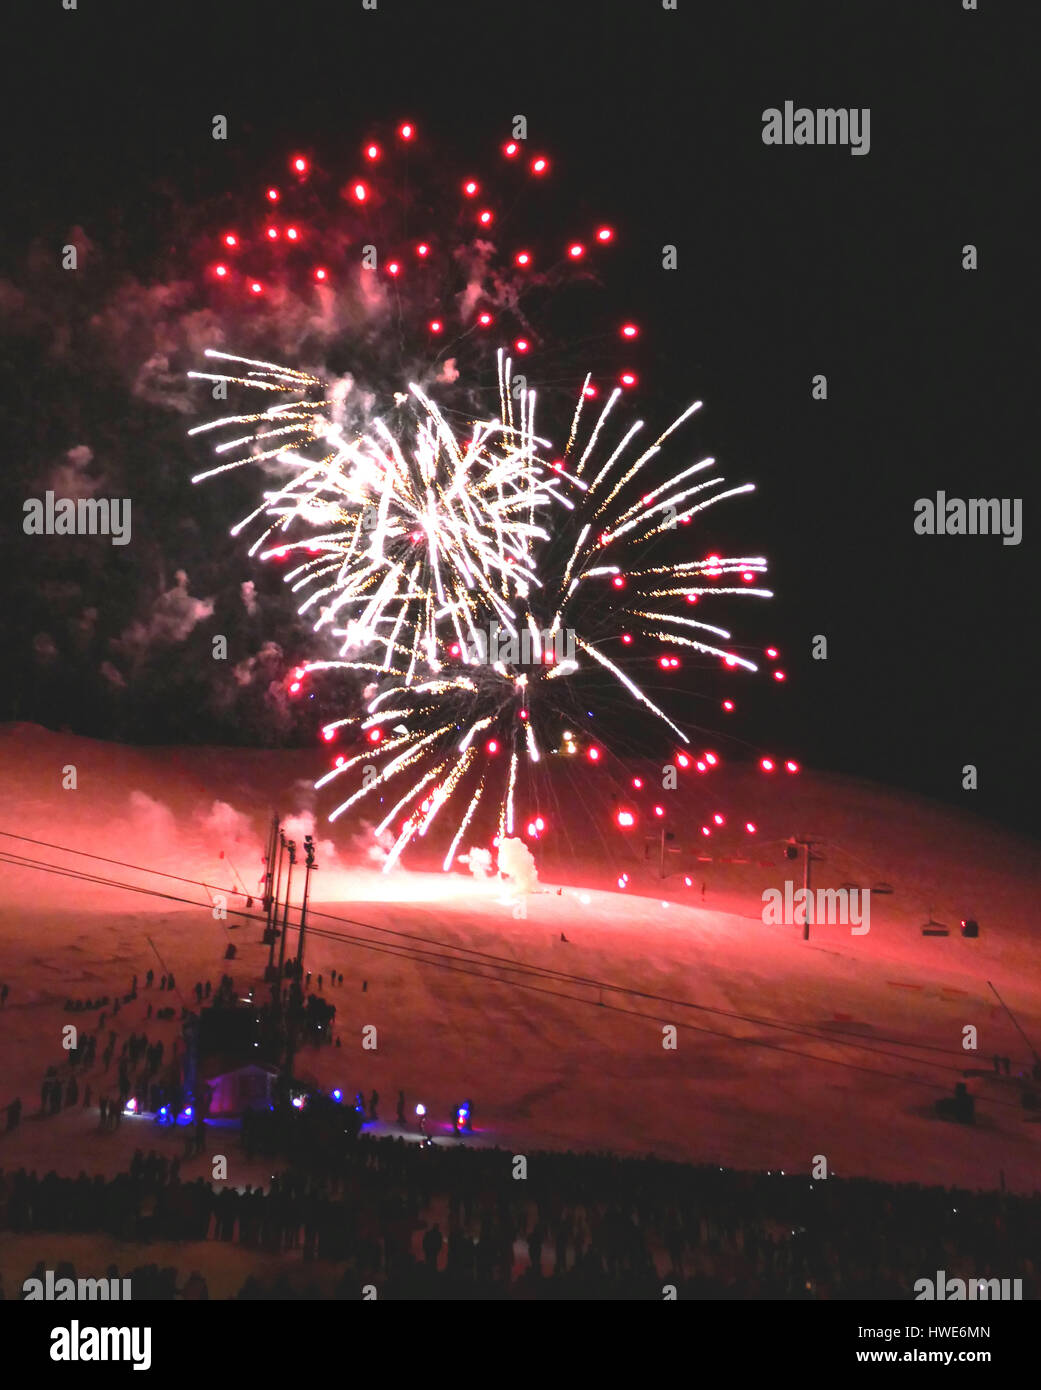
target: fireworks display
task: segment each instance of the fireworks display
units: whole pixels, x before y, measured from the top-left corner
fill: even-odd
[[[561,358],[531,326],[524,294],[553,290],[586,254],[586,243],[563,238],[561,262],[536,279],[534,249],[501,247],[494,239],[499,212],[472,177],[459,188],[462,202],[481,202],[462,241],[412,240],[413,264],[442,263],[413,296],[404,292],[406,258],[392,237],[341,232],[338,245],[355,247],[362,262],[338,273],[351,314],[383,323],[391,346],[360,329],[337,347],[349,370],[301,369],[210,349],[207,371],[192,372],[223,399],[243,397],[235,409],[190,431],[216,440],[217,462],[193,481],[251,466],[264,479],[260,499],[231,529],[251,535],[250,556],[289,563],[284,577],[329,655],[306,661],[294,672],[291,693],[330,672],[359,673],[360,705],[325,723],[323,739],[352,741],[316,786],[338,791],[329,819],[376,807],[387,869],[441,817],[448,827],[446,871],[470,843],[544,834],[537,770],[545,758],[579,756],[603,767],[614,756],[607,742],[581,734],[604,691],[658,728],[674,765],[706,774],[719,764],[718,754],[693,746],[694,729],[645,677],[679,669],[682,654],[754,672],[758,664],[736,651],[730,629],[700,616],[705,598],[769,598],[762,556],[677,555],[712,506],[753,489],[717,474],[714,459],[680,456],[684,426],[702,405],[694,401],[656,436],[618,404],[637,377],[627,366],[604,393],[590,371],[575,381],[557,446],[536,424],[536,389],[513,369],[540,341],[546,362]],[[341,194],[352,213],[394,202],[371,177],[350,179]],[[320,239],[294,222],[269,221],[265,239],[283,245]],[[271,267],[237,272],[245,293],[278,295]],[[332,257],[311,270],[324,313],[329,307]],[[614,336],[625,344],[641,335],[637,325],[624,321]],[[549,160],[527,156],[531,179],[547,175]],[[497,322],[509,318],[521,334],[506,346]],[[296,155],[290,166],[298,180],[311,174],[310,160]],[[384,148],[373,140],[361,156],[375,167]],[[614,230],[601,225],[592,236],[601,247],[614,241]],[[615,817],[621,829],[636,824],[636,812],[622,808]],[[502,148],[507,163],[522,159],[518,141]],[[229,251],[243,246],[238,233],[223,234]],[[387,285],[393,286],[392,328],[387,328]],[[404,124],[397,140],[411,143],[416,127]],[[272,184],[265,199],[278,206],[283,194]],[[223,281],[232,273],[222,261],[214,272]]]

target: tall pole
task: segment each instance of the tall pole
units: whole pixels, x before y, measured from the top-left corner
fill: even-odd
[[[988,981],[988,985],[996,997],[1017,1030],[1023,1038],[1034,1059],[1035,1063],[1041,1061],[1036,1050],[1010,1009],[996,989],[992,982]]]
[[[274,860],[277,844],[277,839],[279,828],[279,817],[277,811],[273,814],[269,830],[265,863],[266,868],[264,902],[266,917],[266,925],[269,930],[271,926]]]
[[[804,904],[803,940],[808,942],[810,922],[811,865],[813,848],[816,842],[806,837],[790,837],[787,848],[785,852],[786,858],[794,859],[793,845],[799,845],[804,851],[804,882],[803,886]]]
[[[305,881],[302,901],[297,961],[298,975],[302,974],[304,955],[306,927],[306,920],[309,892],[309,885],[311,872],[315,867],[315,848],[312,836],[308,835],[304,837],[305,863]]]
[[[295,863],[296,845],[294,841],[286,841],[283,833],[282,838],[282,844],[288,855],[288,867],[286,885],[286,893],[280,943],[278,975],[274,985],[277,1011],[281,1014],[281,992],[284,968],[291,886],[292,872]]]
[[[274,945],[277,934],[277,926],[278,906],[281,887],[281,881],[283,854],[285,839],[280,827],[276,825],[274,829],[274,834],[278,839],[273,838],[272,856],[274,860],[274,844],[278,844],[277,863],[277,869],[274,882],[274,890],[268,913],[269,951],[268,971],[273,970],[274,958]]]

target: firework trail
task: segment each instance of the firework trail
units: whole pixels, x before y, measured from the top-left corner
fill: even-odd
[[[507,399],[511,360],[499,354],[501,416],[473,421],[464,441],[449,427],[434,401],[413,384],[394,428],[375,417],[369,430],[348,439],[335,421],[335,391],[308,402],[306,392],[323,390],[318,379],[291,369],[214,352],[210,356],[233,364],[229,371],[196,375],[290,397],[253,413],[239,413],[196,427],[196,433],[245,427],[249,431],[216,447],[234,457],[198,475],[195,482],[255,462],[279,464],[289,477],[232,529],[262,523],[250,554],[301,556],[284,580],[305,596],[298,610],[340,640],[340,657],[306,662],[302,672],[363,671],[378,677],[364,712],[327,723],[326,736],[354,728],[362,740],[359,752],[339,758],[317,787],[362,775],[360,783],[330,813],[333,820],[369,799],[390,806],[375,829],[378,836],[394,825],[398,832],[384,865],[390,868],[414,839],[423,839],[446,804],[456,804],[460,818],[443,866],[448,869],[480,803],[495,805],[499,838],[515,833],[518,772],[534,768],[548,751],[570,750],[568,683],[590,666],[599,667],[631,701],[688,745],[689,735],[623,667],[635,633],[666,645],[660,668],[678,667],[680,647],[754,671],[755,664],[729,649],[730,630],[691,616],[691,607],[708,594],[770,598],[770,590],[748,584],[767,569],[763,556],[656,562],[646,556],[653,544],[720,502],[752,490],[751,483],[728,487],[709,457],[686,465],[646,492],[643,475],[668,438],[701,408],[695,401],[643,450],[635,451],[639,420],[608,447],[617,389],[599,410],[583,443],[583,391],[563,457],[550,463],[534,427],[534,392],[522,393],[516,420]],[[498,754],[505,753],[509,771],[500,774]],[[736,575],[741,585],[715,582]]]
[[[436,404],[414,382],[396,402],[390,422],[375,416],[365,431],[347,436],[337,416],[337,400],[307,401],[298,394],[322,385],[316,377],[212,350],[207,355],[236,365],[225,372],[189,373],[192,377],[242,385],[291,397],[254,412],[223,417],[195,428],[191,434],[247,428],[249,432],[218,444],[215,452],[233,457],[193,478],[196,483],[247,464],[276,462],[289,476],[231,530],[234,536],[260,517],[265,525],[248,552],[261,558],[295,556],[301,562],[285,576],[295,592],[305,593],[300,615],[317,612],[315,631],[327,628],[341,640],[341,656],[361,648],[383,648],[377,658],[338,664],[354,669],[388,673],[404,661],[411,680],[421,659],[436,671],[439,629],[449,626],[460,644],[475,644],[492,618],[516,638],[517,603],[537,584],[533,548],[549,537],[541,519],[553,501],[569,508],[557,475],[537,459],[532,402],[521,396],[518,424],[505,407],[501,418],[474,421],[466,439],[458,437]],[[305,537],[288,538],[297,522],[309,527]],[[509,364],[499,353],[500,376],[506,380]]]
[[[299,666],[289,691],[333,672],[365,673],[364,710],[329,719],[322,737],[355,741],[316,785],[341,792],[329,819],[379,805],[378,837],[392,836],[387,869],[440,818],[449,824],[448,870],[468,832],[513,837],[544,757],[583,751],[595,762],[607,751],[575,736],[576,716],[607,689],[671,740],[689,747],[692,731],[645,678],[650,644],[661,672],[680,667],[680,652],[755,672],[756,664],[733,650],[730,630],[693,614],[703,597],[771,597],[756,581],[767,571],[763,557],[675,558],[680,536],[712,506],[752,490],[751,483],[728,484],[707,457],[663,471],[671,440],[701,407],[695,401],[649,443],[641,420],[619,426],[618,401],[638,380],[627,367],[601,404],[590,374],[582,382],[560,456],[535,431],[536,394],[512,366],[536,349],[545,380],[550,347],[522,306],[532,288],[555,291],[577,272],[589,249],[614,242],[607,225],[550,253],[525,240],[503,249],[493,202],[477,178],[463,180],[453,229],[443,238],[385,231],[396,200],[373,176],[389,149],[373,140],[361,151],[370,171],[340,189],[337,218],[324,220],[309,159],[296,155],[290,166],[308,220],[297,220],[280,188],[268,187],[266,216],[246,237],[229,230],[210,279],[259,311],[251,341],[267,328],[278,343],[299,316],[299,278],[309,279],[325,317],[335,301],[344,370],[308,371],[210,349],[210,371],[191,372],[226,400],[229,390],[246,393],[244,407],[190,431],[216,440],[217,461],[194,482],[256,464],[268,484],[231,532],[251,534],[250,556],[293,560],[285,579],[328,654]],[[510,140],[501,153],[540,182],[550,163]],[[495,350],[493,379],[485,370],[490,346],[505,333],[513,348]],[[417,131],[409,122],[398,127],[397,142],[407,151]],[[635,323],[616,329],[627,344],[640,335]],[[319,336],[315,351],[328,362],[330,343]],[[719,758],[706,752],[696,765],[704,771]],[[493,380],[498,409],[485,414]]]

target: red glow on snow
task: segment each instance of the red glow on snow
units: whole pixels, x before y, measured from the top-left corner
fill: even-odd
[[[478,315],[478,322],[481,326],[486,327],[490,325],[493,321],[491,313],[483,312]]]
[[[627,633],[624,633],[621,638],[623,645],[631,645],[633,639],[631,634]]]
[[[490,225],[493,219],[493,214],[489,209],[484,209],[479,213],[478,218],[479,223],[485,226]]]
[[[631,387],[635,385],[637,381],[637,378],[635,374],[627,371],[621,374],[620,379],[621,383],[627,387]]]
[[[250,289],[253,294],[261,294],[263,288],[260,282],[255,281],[250,284]]]
[[[535,837],[536,833],[537,833],[535,823],[533,822],[529,822],[527,828],[527,833],[529,837]]]
[[[398,133],[401,139],[406,140],[411,140],[415,134],[414,126],[410,123],[405,122],[399,128]]]
[[[309,167],[308,162],[305,157],[297,155],[292,162],[292,168],[299,174],[303,174],[307,172]]]
[[[633,324],[629,323],[622,326],[621,331],[621,335],[626,338],[631,339],[635,338],[638,333],[638,328]]]
[[[364,183],[358,182],[353,187],[352,193],[355,200],[359,203],[365,202],[368,196],[368,188]]]
[[[615,575],[612,580],[613,587],[617,589],[621,589],[625,587],[625,581],[623,577],[619,575]]]
[[[279,192],[276,188],[272,187],[267,190],[267,197],[269,201],[276,202],[279,198]]]
[[[632,780],[632,785],[635,789],[639,790],[643,788],[643,783],[642,779],[638,777],[634,777]]]
[[[530,347],[528,340],[522,338],[517,340],[514,345],[517,352],[522,353],[526,353]]]
[[[749,821],[750,822],[746,822],[745,827],[746,832],[751,834],[755,834],[757,830],[757,826],[753,822]]]
[[[495,755],[499,750],[499,743],[493,739],[487,742],[486,747],[486,752],[491,755]]]
[[[379,159],[381,152],[379,146],[373,143],[367,146],[364,153],[367,159],[371,161],[375,161]]]
[[[314,272],[314,276],[317,281],[323,281],[327,279],[327,271],[321,267],[317,267]]]
[[[535,819],[536,829],[541,832],[545,829],[545,820],[540,816]]]
[[[692,879],[688,876],[684,876],[684,883],[687,888],[692,887]]]
[[[790,773],[798,773],[800,770],[799,764],[792,760],[787,760],[785,764],[786,770]]]
[[[569,246],[568,251],[569,256],[573,259],[580,259],[585,253],[585,247],[579,243],[574,243]]]
[[[236,234],[232,233],[226,233],[223,238],[223,241],[226,246],[230,248],[234,248],[238,246],[238,238]]]
[[[477,182],[471,179],[466,181],[463,185],[463,191],[466,196],[475,196],[479,191],[479,186]]]
[[[772,772],[775,768],[774,762],[769,758],[764,758],[760,760],[760,765],[763,770],[767,772]]]
[[[777,681],[784,681],[786,678],[785,672],[778,670],[773,673],[773,678]]]
[[[436,334],[441,333],[443,329],[443,325],[441,321],[435,319],[430,322],[429,327],[431,332]]]
[[[228,271],[227,267],[223,264],[219,264],[214,267],[214,272],[217,277],[223,278],[227,275]]]
[[[419,243],[416,248],[416,254],[421,257],[426,257],[430,251],[429,245],[425,243]]]
[[[547,172],[549,167],[549,161],[543,156],[538,156],[532,160],[530,167],[533,174],[537,175],[541,175]]]
[[[503,148],[503,152],[505,156],[510,158],[514,157],[519,153],[520,147],[518,143],[511,141],[506,144]]]
[[[266,230],[267,237],[272,240],[277,239],[279,234],[277,227],[269,226]]]
[[[367,736],[370,743],[375,744],[379,743],[382,738],[382,733],[380,729],[374,727],[369,730]]]
[[[599,761],[601,755],[599,750],[596,746],[589,748],[587,756],[591,762],[595,762]]]
[[[619,889],[625,889],[629,880],[628,874],[622,874],[617,880],[617,885]]]
[[[625,810],[619,810],[616,816],[617,823],[622,828],[631,828],[635,823],[635,816],[631,811]]]
[[[527,251],[521,251],[516,254],[515,259],[516,264],[521,267],[526,267],[531,264],[531,253]]]
[[[731,712],[734,710],[735,706],[733,701],[728,699],[722,702],[722,707],[724,711]]]

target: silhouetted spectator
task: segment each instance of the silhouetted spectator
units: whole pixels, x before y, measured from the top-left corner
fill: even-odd
[[[425,1260],[428,1265],[436,1268],[438,1259],[443,1243],[443,1238],[439,1226],[436,1222],[424,1235],[422,1245]]]

